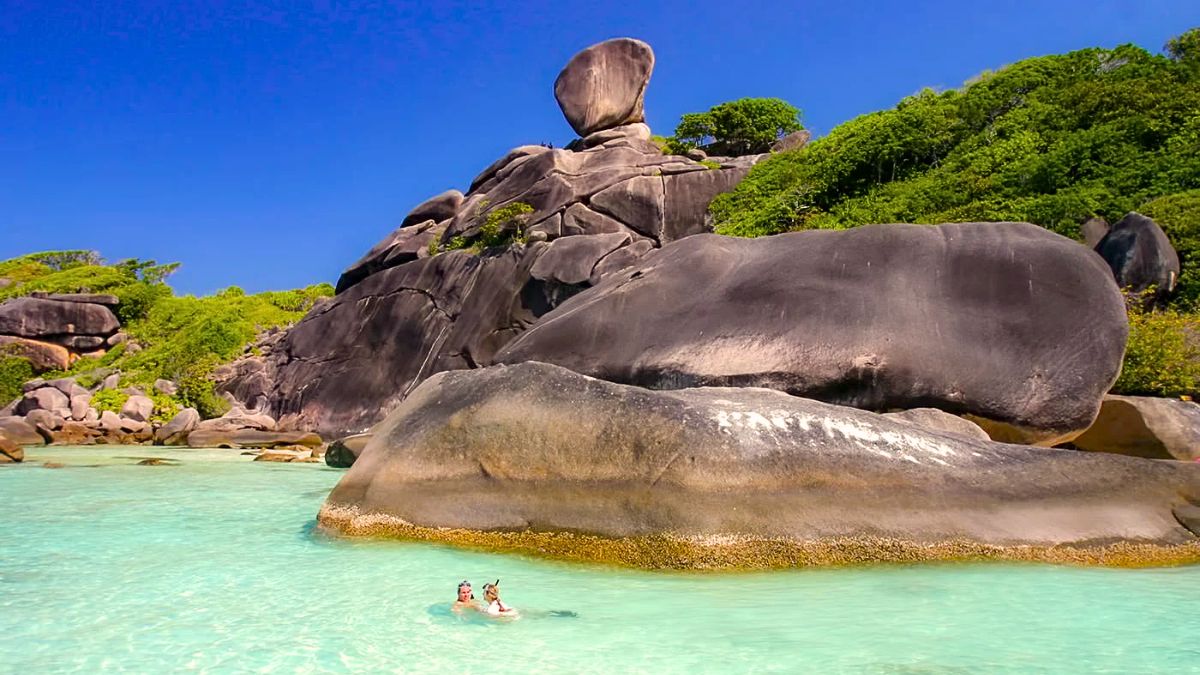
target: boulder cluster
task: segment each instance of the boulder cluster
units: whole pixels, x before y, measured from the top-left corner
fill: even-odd
[[[56,294],[34,293],[28,296],[11,299],[0,303],[0,351],[27,359],[36,373],[67,369],[73,362],[83,356],[100,357],[109,349],[127,340],[126,334],[120,331],[120,323],[113,310],[120,302],[115,296],[102,294]]]
[[[440,194],[342,276],[338,296],[285,334],[267,373],[266,407],[333,431],[366,431],[334,444],[328,463],[351,468],[320,511],[323,526],[351,534],[385,534],[653,566],[796,565],[822,541],[852,548],[865,540],[865,559],[991,556],[1129,563],[1200,555],[1200,463],[1156,460],[1195,459],[1197,405],[1106,395],[1120,371],[1128,330],[1122,288],[1171,290],[1179,263],[1157,224],[1133,213],[1113,227],[1091,222],[1089,248],[1029,223],[893,224],[742,240],[707,233],[703,210],[712,195],[739,180],[740,163],[723,160],[714,171],[656,153],[647,145],[641,104],[654,57],[640,42],[619,39],[590,48],[573,58],[555,84],[556,97],[579,138],[565,150],[519,147],[480,175],[466,194]],[[489,251],[443,252],[480,238],[509,244]],[[797,148],[810,138],[800,133],[780,145]],[[524,208],[491,216],[515,202]]]
[[[564,115],[581,136],[563,149],[531,144],[517,147],[483,170],[463,193],[452,189],[423,202],[402,219],[400,226],[344,271],[337,284],[337,294],[286,333],[272,352],[235,364],[220,386],[244,402],[259,401],[264,410],[330,436],[364,431],[397,405],[422,380],[437,372],[488,365],[501,347],[573,295],[595,285],[676,240],[711,230],[706,208],[716,194],[731,189],[762,156],[713,157],[700,161],[662,153],[643,121],[642,98],[655,61],[649,46],[637,40],[615,39],[589,48],[568,62],[554,88]]]
[[[101,444],[187,446],[197,448],[227,448],[271,450],[301,461],[319,461],[324,455],[324,442],[316,433],[284,429],[270,416],[236,406],[220,418],[204,420],[194,408],[185,408],[168,419],[158,419],[154,400],[138,387],[120,387],[119,376],[114,374],[91,390],[81,385],[73,378],[50,380],[35,379],[25,384],[23,397],[0,411],[0,463],[22,461],[24,454],[20,447],[50,444],[75,446]],[[126,398],[119,411],[97,409],[93,404],[96,393],[118,389]],[[159,394],[174,394],[175,383],[158,379],[152,388]],[[11,447],[18,448],[15,453],[5,449]]]

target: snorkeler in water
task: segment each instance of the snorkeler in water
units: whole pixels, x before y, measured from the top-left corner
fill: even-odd
[[[470,582],[464,579],[458,586],[457,591],[457,597],[452,606],[452,610],[456,612],[461,612],[465,610],[474,611],[480,611],[481,609],[479,605],[475,600]]]
[[[487,604],[486,613],[491,616],[517,616],[519,612],[515,609],[506,605],[500,600],[498,587],[499,579],[495,582],[490,584],[485,584],[484,589],[484,599]]]

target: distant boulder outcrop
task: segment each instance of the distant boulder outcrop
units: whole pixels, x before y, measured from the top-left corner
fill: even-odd
[[[1070,240],[1028,223],[965,223],[941,225],[873,225],[842,231],[808,231],[752,240],[700,234],[674,243],[562,304],[498,353],[497,363],[546,362],[610,381],[661,389],[703,386],[766,387],[824,401],[871,410],[934,407],[975,419],[997,439],[1052,445],[1071,438],[1089,426],[1120,369],[1128,329],[1122,297],[1101,259]]]

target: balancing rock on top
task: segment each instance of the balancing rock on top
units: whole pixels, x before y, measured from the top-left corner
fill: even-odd
[[[581,137],[617,126],[644,121],[643,98],[654,64],[654,54],[649,45],[639,40],[619,37],[596,44],[576,54],[562,70],[555,82],[555,96],[565,116],[572,127]]]

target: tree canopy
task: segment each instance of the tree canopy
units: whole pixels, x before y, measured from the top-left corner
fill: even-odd
[[[691,148],[704,147],[716,154],[734,156],[767,152],[776,140],[788,133],[802,129],[799,110],[781,99],[775,98],[744,98],[720,104],[705,112],[684,114],[670,142],[672,151],[683,152]]]

